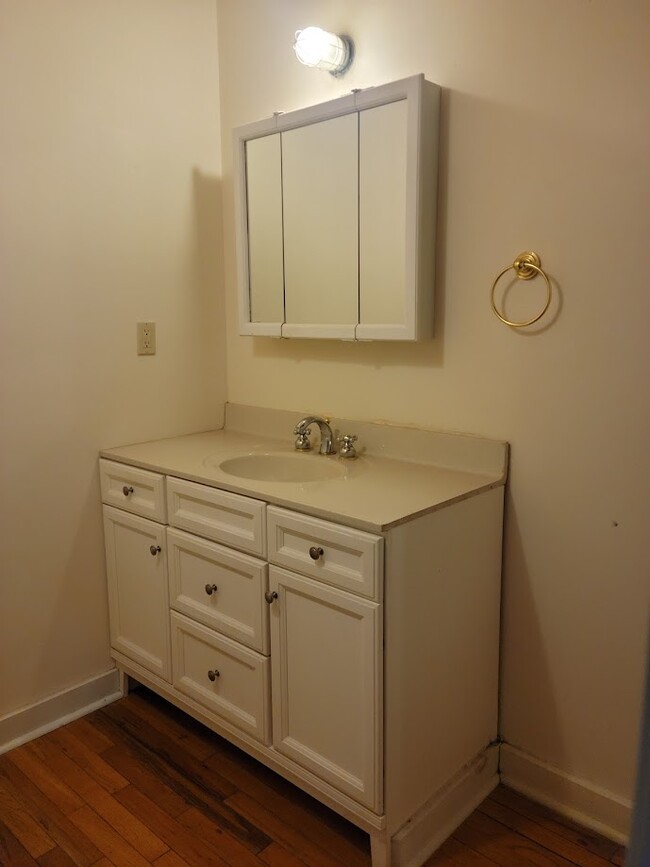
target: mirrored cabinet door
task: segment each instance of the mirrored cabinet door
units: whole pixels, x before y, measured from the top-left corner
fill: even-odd
[[[287,131],[282,133],[283,185],[285,263],[285,336],[318,336],[324,325],[330,336],[354,338],[358,315],[358,115],[353,113]]]
[[[371,326],[405,326],[407,321],[406,300],[406,246],[408,242],[406,231],[407,113],[406,99],[362,111],[359,116],[359,165],[360,169],[359,194],[360,209],[359,222],[359,324]]]
[[[284,320],[284,277],[281,144],[280,135],[274,134],[246,141],[248,239],[248,262],[251,323],[277,323],[279,330]]]

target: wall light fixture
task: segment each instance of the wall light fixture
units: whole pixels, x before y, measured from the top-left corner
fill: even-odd
[[[343,74],[351,64],[353,51],[353,42],[347,37],[338,35],[313,26],[295,32],[294,50],[299,61],[305,65],[326,70],[336,76]]]

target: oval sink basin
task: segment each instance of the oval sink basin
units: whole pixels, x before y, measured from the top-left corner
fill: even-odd
[[[250,454],[225,460],[219,464],[220,469],[225,473],[242,478],[261,481],[286,482],[302,482],[323,481],[338,478],[344,475],[344,468],[327,457],[314,455]]]

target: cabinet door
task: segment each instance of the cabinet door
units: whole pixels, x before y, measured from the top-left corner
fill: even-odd
[[[407,226],[407,101],[403,99],[389,104],[365,110],[360,113],[359,147],[360,183],[359,191],[360,211],[359,221],[360,267],[360,324],[390,327],[411,325],[411,309],[407,310],[407,296],[413,295],[414,273],[407,274],[407,246],[413,240],[407,236],[407,230],[414,232],[414,226]],[[414,266],[413,257],[409,256],[408,265],[411,270]]]
[[[273,701],[273,744],[275,748],[335,787],[371,809],[380,810],[380,794],[382,718],[381,684],[382,680],[381,609],[378,604],[275,567],[270,567],[270,590],[278,594],[271,606],[272,687]]]
[[[113,648],[156,675],[169,681],[171,672],[170,658],[169,611],[164,527],[154,522],[104,505],[104,523],[107,565],[111,644]]]
[[[278,337],[284,318],[284,282],[282,204],[282,179],[280,133],[246,141],[246,179],[248,230],[248,260],[250,295],[250,322],[255,323],[276,323]]]
[[[282,132],[282,156],[285,266],[285,324],[282,330],[283,336],[321,336],[354,338],[358,317],[358,115],[354,113]]]

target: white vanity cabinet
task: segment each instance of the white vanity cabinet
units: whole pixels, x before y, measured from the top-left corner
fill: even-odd
[[[416,340],[432,337],[439,88],[421,75],[354,93],[317,106],[286,113],[235,129],[235,157],[240,333],[253,335],[371,340]]]
[[[112,654],[120,671],[150,688],[370,833],[373,867],[418,867],[497,783],[497,694],[503,475],[504,446],[494,449],[496,469],[491,477],[443,470],[413,470],[411,484],[417,484],[424,473],[437,473],[447,492],[444,505],[414,512],[373,533],[366,520],[334,521],[286,507],[286,499],[231,493],[197,471],[182,479],[189,458],[147,459],[153,447],[173,451],[172,441],[117,449],[117,459],[100,461],[105,523]],[[206,454],[205,434],[178,439],[179,455]],[[361,464],[341,480],[343,498],[373,470]],[[152,471],[125,463],[135,451]],[[388,479],[395,469],[388,460],[385,470]]]
[[[224,723],[274,749],[365,806],[378,811],[381,800],[380,785],[382,630],[380,598],[383,538],[267,505],[257,500],[177,478],[162,476],[101,460],[104,500],[110,500],[115,490],[132,509],[136,478],[159,482],[160,496],[165,492],[168,527],[104,504],[112,645],[118,664],[135,664],[168,683],[177,694],[200,705],[218,722]],[[267,559],[295,571],[268,565]]]

